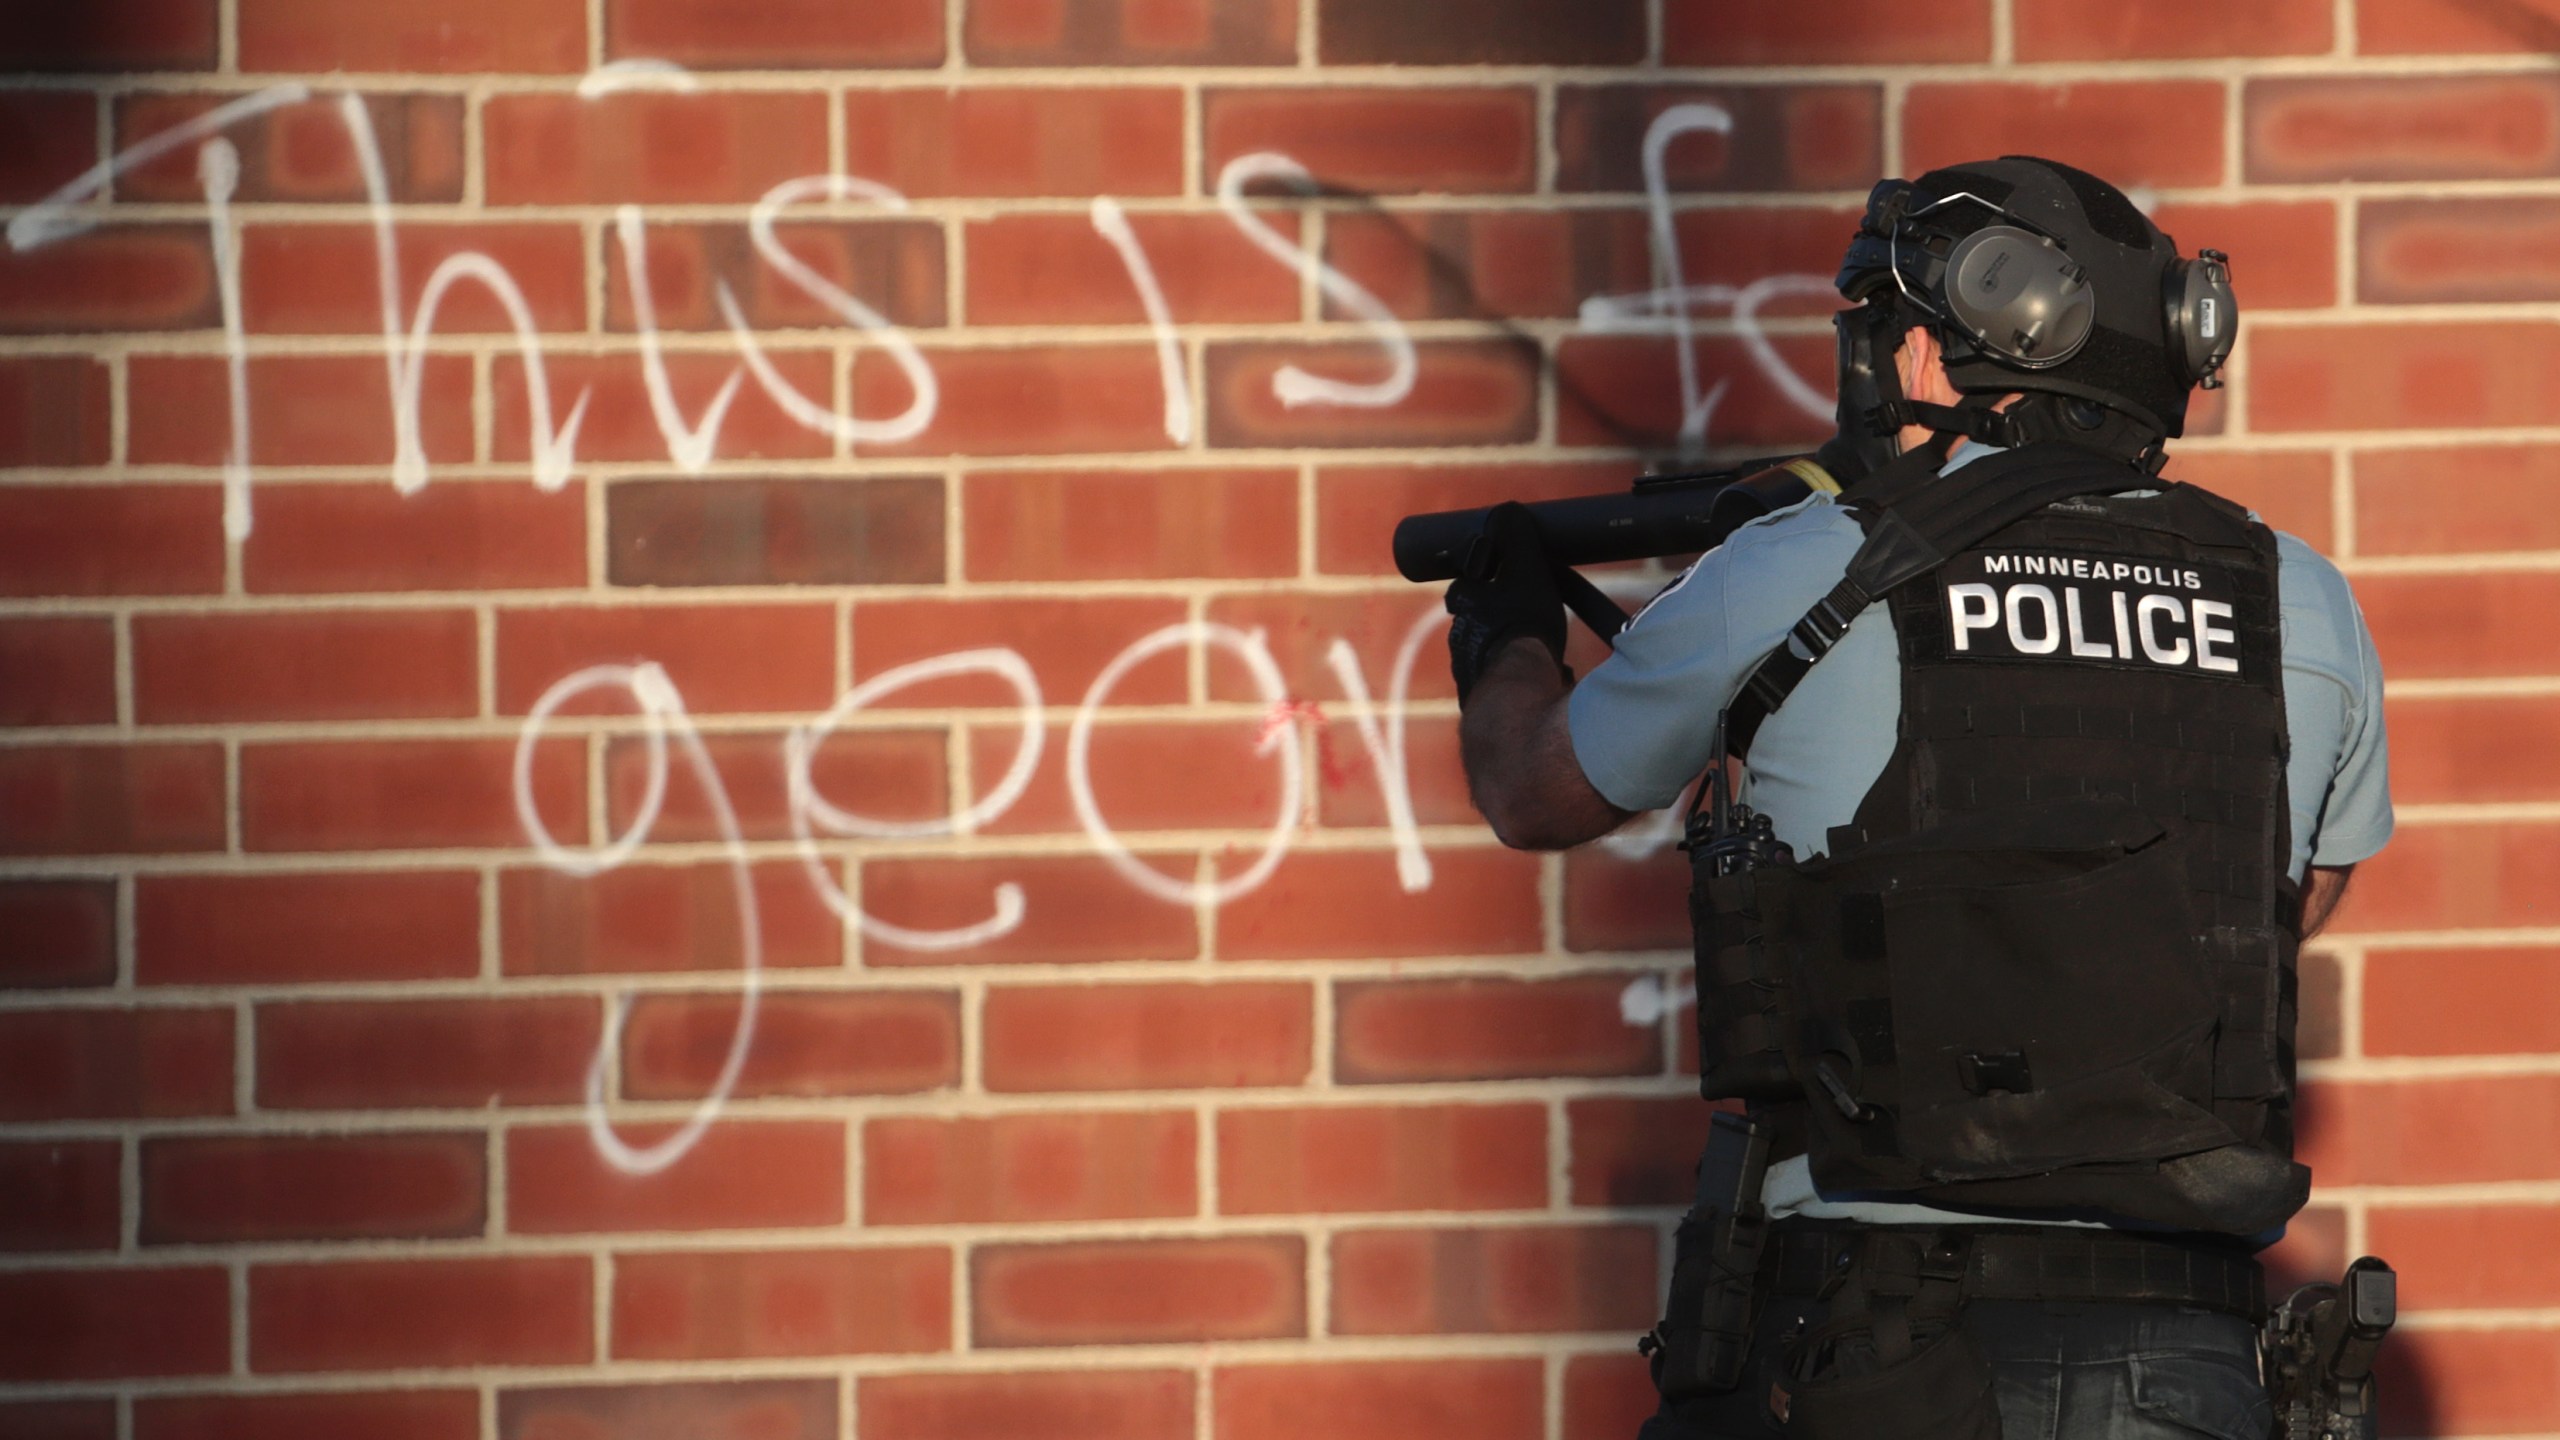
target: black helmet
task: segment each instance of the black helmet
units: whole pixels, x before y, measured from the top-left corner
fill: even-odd
[[[2082,170],[2034,157],[2012,156],[1932,170],[1914,182],[1887,179],[1876,186],[1837,280],[1843,296],[1862,305],[1840,314],[1842,434],[1869,449],[1871,464],[1894,454],[1893,433],[1909,422],[2009,443],[2056,438],[2118,453],[2157,469],[2162,440],[2182,434],[2189,391],[2215,385],[2237,328],[2226,257],[2209,249],[2192,261],[2119,190]],[[1968,401],[1950,412],[1902,398],[1890,357],[1911,324],[1927,324],[1940,339],[1949,380]],[[2028,397],[2002,417],[1988,413],[1990,399],[2015,391]]]

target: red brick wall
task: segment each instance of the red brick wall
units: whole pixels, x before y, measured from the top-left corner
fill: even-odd
[[[0,692],[0,1434],[60,1437],[702,1440],[1626,1436],[1645,1401],[1636,1357],[1703,1113],[1689,1092],[1677,857],[1503,852],[1466,808],[1435,637],[1396,705],[1398,649],[1434,606],[1387,567],[1386,527],[1408,509],[1609,488],[1691,426],[1731,456],[1815,439],[1829,346],[1819,289],[1870,180],[1989,150],[2049,152],[2135,186],[2183,242],[2232,252],[2249,329],[2180,463],[2341,559],[2386,656],[2402,828],[2308,968],[2307,1144],[2322,1190],[2287,1248],[2302,1269],[2384,1251],[2407,1277],[2391,1429],[2444,1436],[2560,1431],[2560,634],[2559,13],[2545,0],[1828,0],[366,0],[82,0],[0,18]],[[1698,376],[1685,408],[1671,327],[1607,304],[1655,287],[1644,142],[1655,125]],[[753,897],[762,984],[748,1028],[741,895]],[[1384,782],[1372,746],[1402,718],[1410,775]],[[1173,324],[1163,348],[1129,258],[1141,256]],[[398,248],[388,347],[376,220]],[[1225,174],[1259,174],[1243,221],[1218,203]]]

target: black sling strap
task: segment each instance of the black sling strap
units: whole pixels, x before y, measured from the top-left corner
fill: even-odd
[[[1935,570],[1949,558],[2052,503],[2088,494],[2113,492],[2142,484],[2143,474],[2119,459],[2074,446],[2035,445],[1979,459],[1950,475],[1909,475],[1898,462],[1849,492],[1844,502],[1862,510],[1867,534],[1840,581],[1789,631],[1789,639],[1764,656],[1746,677],[1726,719],[1726,747],[1735,757],[1745,757],[1760,725],[1781,706],[1815,663],[1829,653],[1859,614],[1892,589]]]

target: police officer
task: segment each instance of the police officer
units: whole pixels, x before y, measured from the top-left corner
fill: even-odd
[[[2291,1160],[2295,951],[2391,832],[2378,661],[2345,579],[2306,545],[2206,492],[2156,479],[2195,386],[2216,384],[2237,316],[2221,256],[2187,257],[2112,185],[2055,162],[2008,156],[1879,184],[1841,272],[1841,435],[1822,454],[1846,486],[1744,526],[1655,597],[1580,685],[1565,669],[1557,582],[1522,511],[1496,510],[1478,563],[1448,593],[1465,765],[1478,806],[1507,845],[1546,850],[1590,841],[1739,756],[1744,789],[1691,836],[1729,858],[1699,867],[1702,1088],[1749,1109],[1701,1171],[1701,1203],[1681,1229],[1670,1313],[1648,1342],[1664,1404],[1642,1436],[2263,1437],[2269,1427],[2252,1322],[2265,1305],[2254,1254],[2305,1200],[2309,1174]]]

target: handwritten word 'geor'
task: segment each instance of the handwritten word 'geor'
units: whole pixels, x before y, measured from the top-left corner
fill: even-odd
[[[1191,620],[1160,629],[1128,646],[1094,679],[1075,712],[1066,739],[1067,788],[1081,828],[1110,866],[1144,894],[1172,904],[1222,906],[1264,884],[1291,847],[1305,799],[1306,769],[1292,722],[1301,717],[1260,632]],[[828,873],[819,838],[926,838],[969,833],[1005,814],[1023,795],[1048,743],[1043,697],[1033,669],[1013,650],[987,647],[905,663],[852,687],[818,720],[791,728],[783,742],[789,817],[799,859],[817,895],[842,921],[887,944],[919,951],[957,951],[1000,938],[1022,925],[1028,909],[1020,885],[999,883],[986,920],[941,930],[904,927],[867,913]],[[646,663],[589,667],[557,681],[533,706],[520,732],[511,776],[518,818],[544,865],[582,879],[618,869],[647,843],[668,791],[671,745],[679,747],[709,803],[732,873],[740,932],[742,997],[729,1050],[711,1091],[679,1129],[646,1148],[634,1148],[614,1129],[605,1111],[607,1080],[615,1065],[629,1000],[621,996],[587,1075],[588,1125],[607,1162],[630,1173],[653,1173],[680,1158],[718,1117],[753,1041],[763,964],[759,911],[735,808],[678,691],[661,666]],[[1127,674],[1155,656],[1198,645],[1224,651],[1243,663],[1269,719],[1256,734],[1256,753],[1275,759],[1279,780],[1275,814],[1252,865],[1215,883],[1169,876],[1138,857],[1114,831],[1093,790],[1090,755],[1095,720]],[[855,714],[894,694],[924,682],[972,674],[992,676],[1016,692],[1019,728],[1013,759],[989,792],[957,815],[891,821],[847,809],[818,792],[813,763],[828,739]],[[626,693],[639,714],[647,761],[641,801],[629,824],[599,848],[562,845],[542,819],[533,787],[535,751],[563,705],[605,689]],[[1355,711],[1357,732],[1381,787],[1396,850],[1400,882],[1409,893],[1429,887],[1432,872],[1415,823],[1407,773],[1404,715],[1413,667],[1443,618],[1434,605],[1409,625],[1390,672],[1383,726],[1358,659],[1347,641],[1335,640],[1326,659]]]

